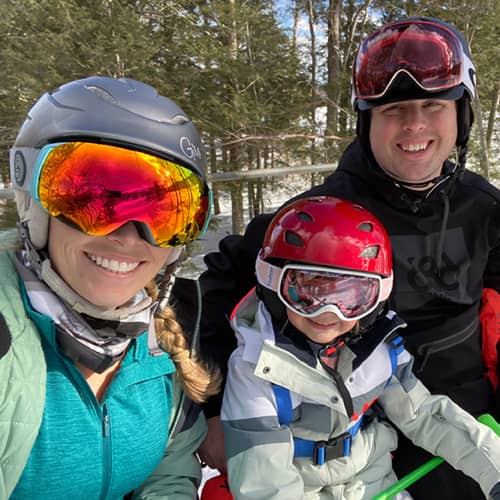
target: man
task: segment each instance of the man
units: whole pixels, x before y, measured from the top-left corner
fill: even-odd
[[[487,412],[494,413],[495,399],[493,389],[484,375],[478,314],[483,286],[500,290],[500,192],[481,177],[465,169],[467,144],[473,119],[470,103],[475,94],[475,72],[467,43],[455,28],[439,20],[426,18],[411,18],[383,26],[365,39],[359,49],[353,70],[353,105],[358,115],[357,138],[346,150],[336,171],[322,184],[299,196],[326,195],[347,198],[364,206],[383,222],[391,238],[394,253],[395,283],[390,305],[409,325],[403,333],[407,349],[416,357],[415,372],[432,392],[446,395],[475,416]],[[235,344],[227,319],[234,305],[256,283],[253,271],[256,255],[271,216],[262,214],[251,221],[244,236],[228,236],[220,242],[220,251],[206,256],[207,271],[201,277],[204,310],[201,331],[202,352],[216,360],[223,369]],[[409,489],[415,499],[480,499],[484,496],[473,482],[445,463]],[[220,437],[217,417],[219,401],[213,399],[204,411],[209,418],[209,435],[199,454],[209,464],[223,469],[223,453],[214,443]],[[401,437],[393,466],[400,477],[426,461],[429,456]],[[456,145],[458,163],[447,160]]]

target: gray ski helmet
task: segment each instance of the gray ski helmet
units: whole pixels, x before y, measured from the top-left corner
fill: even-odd
[[[26,119],[20,129],[10,153],[11,182],[16,194],[16,200],[20,221],[28,223],[29,237],[35,248],[43,248],[47,242],[49,216],[29,195],[31,175],[40,149],[48,143],[73,140],[99,142],[139,150],[171,160],[192,170],[206,181],[206,160],[204,147],[199,133],[192,121],[176,103],[161,95],[152,86],[129,78],[116,79],[108,77],[93,76],[87,78],[66,83],[55,90],[44,94],[29,111]]]

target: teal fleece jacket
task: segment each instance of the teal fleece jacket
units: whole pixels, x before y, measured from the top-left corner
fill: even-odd
[[[46,364],[44,385],[36,384],[36,390],[46,391],[45,399],[39,397],[28,411],[35,415],[41,413],[35,440],[29,449],[17,454],[15,471],[5,466],[17,444],[2,446],[0,437],[0,486],[0,497],[13,500],[30,498],[45,499],[119,499],[133,491],[136,498],[194,499],[200,478],[200,465],[194,453],[205,435],[206,427],[202,413],[184,397],[177,381],[174,364],[167,353],[152,357],[147,346],[147,333],[133,341],[119,369],[108,388],[101,402],[97,400],[84,378],[71,362],[59,353],[55,340],[55,329],[52,320],[32,310],[24,295],[24,308],[33,322],[19,314],[14,329],[23,321],[22,330],[32,329],[34,322],[40,334],[42,351],[35,349],[38,357],[27,356],[31,363],[14,367],[19,373],[28,372],[27,368]],[[16,344],[19,335],[15,333],[10,349],[18,355],[33,349],[30,343]],[[9,391],[14,397],[19,390],[24,390],[27,384],[19,385],[13,382],[7,387],[0,387],[0,402],[4,391]],[[17,408],[9,408],[11,427],[16,424],[18,413]],[[3,365],[8,355],[0,360],[0,376],[9,370]],[[8,421],[4,416],[0,405],[0,420],[8,431]],[[26,427],[32,435],[38,422],[31,422]],[[24,433],[17,430],[14,440],[20,444]],[[0,301],[5,305],[5,287],[1,286]],[[21,465],[27,450],[29,454],[23,468]],[[10,308],[1,306],[0,311]],[[5,264],[5,255],[0,260]]]

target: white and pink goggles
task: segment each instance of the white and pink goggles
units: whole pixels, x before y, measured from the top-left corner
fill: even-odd
[[[373,312],[380,302],[387,299],[392,288],[393,277],[384,278],[376,274],[318,266],[298,264],[288,264],[282,268],[273,265],[258,258],[256,268],[258,283],[276,292],[278,296],[285,306],[294,312],[304,317],[314,317],[326,312],[333,312],[341,319],[347,321],[358,320]]]

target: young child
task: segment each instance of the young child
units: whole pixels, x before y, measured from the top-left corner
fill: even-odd
[[[439,456],[475,479],[489,498],[500,499],[500,438],[444,396],[430,394],[412,372],[413,357],[404,349],[399,331],[406,323],[386,306],[393,282],[390,240],[380,222],[361,206],[332,197],[315,197],[296,201],[279,211],[268,228],[256,265],[258,288],[247,295],[235,309],[230,320],[238,338],[238,348],[230,358],[222,412],[230,489],[236,499],[288,500],[303,499],[369,499],[397,481],[391,465],[391,453],[397,446],[396,432],[383,416],[399,427],[414,443]]]

